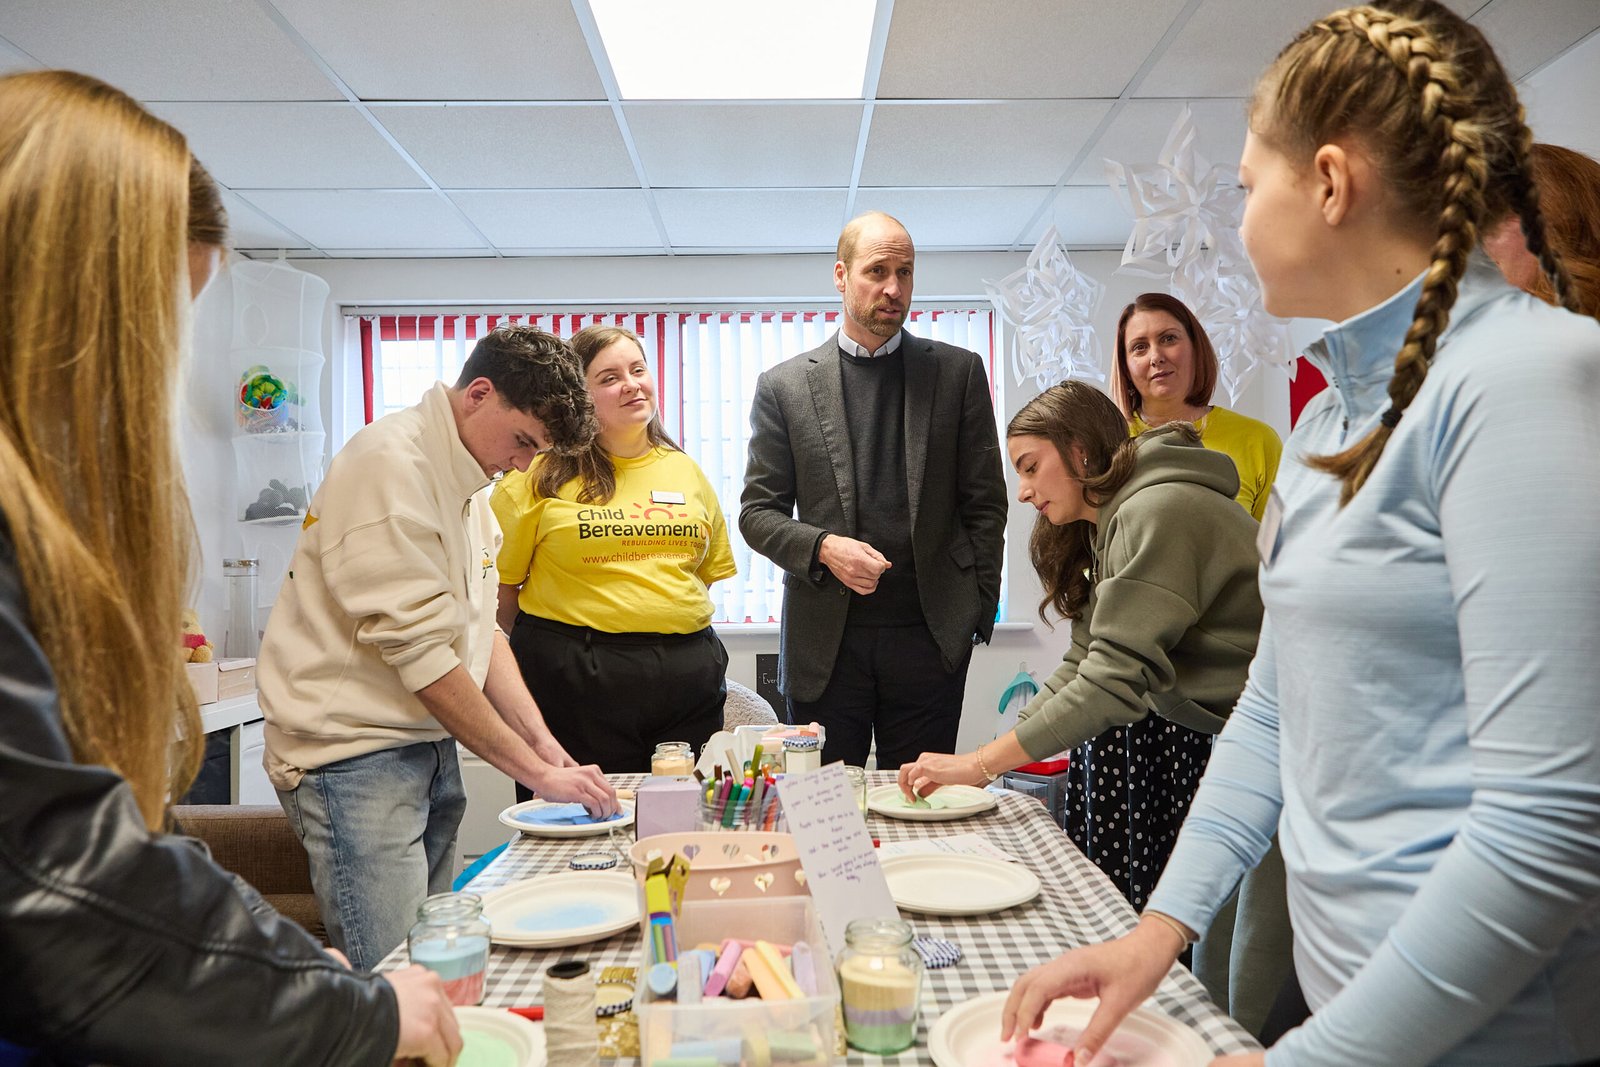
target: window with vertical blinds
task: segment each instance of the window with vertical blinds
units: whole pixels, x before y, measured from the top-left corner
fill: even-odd
[[[699,311],[428,314],[361,317],[349,320],[351,337],[358,335],[366,422],[414,404],[436,380],[454,382],[476,339],[507,318],[567,337],[590,324],[620,325],[640,334],[658,383],[658,402],[666,429],[704,469],[726,515],[739,574],[711,587],[718,624],[776,623],[783,595],[779,569],[744,544],[737,523],[749,434],[749,415],[758,375],[785,359],[820,345],[838,329],[839,309],[806,311]],[[992,312],[978,309],[912,310],[909,325],[911,333],[977,351],[989,365],[992,383],[994,346]]]

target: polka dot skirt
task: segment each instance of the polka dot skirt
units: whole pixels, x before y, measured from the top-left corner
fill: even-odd
[[[1108,876],[1136,910],[1141,910],[1163,871],[1212,750],[1213,736],[1188,729],[1152,714],[1131,726],[1115,728],[1072,751],[1064,829],[1078,848]]]

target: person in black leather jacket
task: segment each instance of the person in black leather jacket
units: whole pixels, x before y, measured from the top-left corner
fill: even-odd
[[[438,977],[417,967],[385,976],[354,973],[240,881],[216,866],[199,843],[159,832],[168,800],[193,774],[193,760],[173,738],[198,739],[199,721],[174,654],[188,558],[186,508],[167,399],[176,383],[185,320],[179,313],[187,245],[192,296],[214,269],[226,229],[219,194],[178,133],[109,85],[67,72],[30,72],[0,80],[0,520],[0,1063],[355,1065],[415,1057],[437,1066],[454,1062],[461,1040]],[[117,394],[137,381],[137,403]]]

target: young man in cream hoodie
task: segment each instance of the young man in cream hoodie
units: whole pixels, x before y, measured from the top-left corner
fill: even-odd
[[[477,343],[454,387],[437,382],[418,405],[366,426],[335,456],[307,515],[291,568],[269,621],[260,656],[260,698],[266,721],[266,769],[309,855],[316,897],[331,940],[359,968],[371,969],[406,936],[425,895],[450,889],[452,854],[466,800],[455,755],[457,741],[544,798],[581,803],[597,817],[616,812],[616,796],[597,766],[578,766],[547,729],[494,617],[500,532],[487,502],[490,479],[510,469],[524,470],[538,450],[583,446],[597,429],[582,372],[565,341],[531,327],[499,327]]]

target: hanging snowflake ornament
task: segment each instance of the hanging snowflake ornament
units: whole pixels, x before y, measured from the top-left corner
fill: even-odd
[[[1011,362],[1016,385],[1031,377],[1042,390],[1070,377],[1104,384],[1107,379],[1100,345],[1091,321],[1104,296],[1104,285],[1074,268],[1055,228],[1051,225],[1028,257],[1023,267],[995,283],[985,279],[985,286],[1000,315],[1011,325]]]
[[[1226,169],[1211,164],[1200,151],[1192,113],[1186,105],[1169,133],[1157,164],[1126,164],[1106,160],[1107,179],[1135,220],[1118,272],[1161,280],[1196,313],[1212,342],[1219,360],[1220,383],[1233,403],[1261,365],[1276,366],[1288,372],[1295,356],[1286,321],[1267,314],[1262,306],[1259,284],[1239,237],[1243,200],[1241,191],[1225,181]]]

